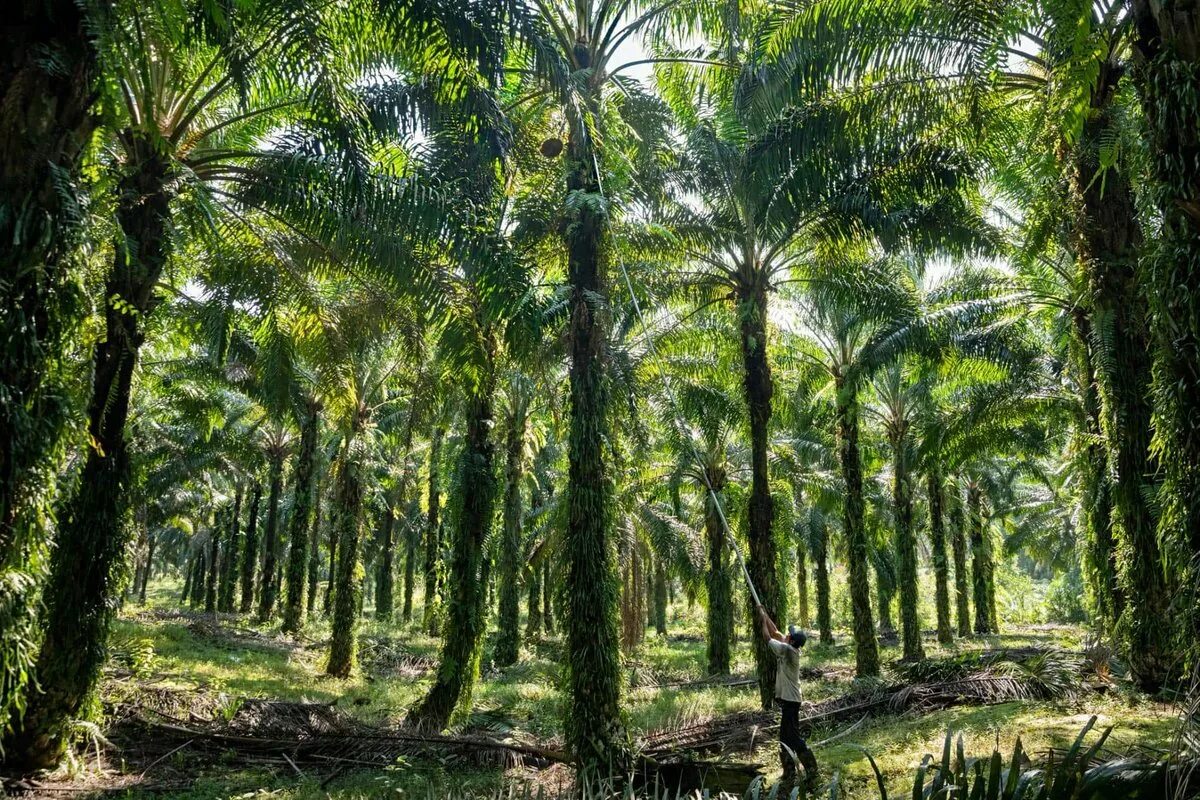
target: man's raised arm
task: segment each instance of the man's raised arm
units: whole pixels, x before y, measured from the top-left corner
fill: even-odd
[[[770,640],[784,641],[784,637],[768,614],[763,606],[760,604],[756,607],[760,617],[762,633],[765,639]]]

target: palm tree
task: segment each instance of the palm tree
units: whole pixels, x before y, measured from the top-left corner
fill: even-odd
[[[1200,378],[1195,367],[1200,346],[1200,325],[1197,310],[1200,294],[1200,206],[1195,189],[1200,183],[1200,166],[1186,154],[1198,151],[1200,139],[1195,123],[1198,76],[1195,64],[1200,63],[1200,17],[1193,6],[1179,0],[1133,0],[1117,5],[1131,8],[1136,58],[1134,75],[1149,133],[1152,179],[1150,194],[1162,215],[1162,239],[1149,263],[1149,291],[1154,329],[1156,440],[1164,471],[1158,540],[1170,546],[1169,561],[1181,577],[1177,585],[1195,588],[1200,582],[1200,445],[1193,423],[1200,415],[1196,398],[1200,396]],[[1136,607],[1127,613],[1132,620],[1162,629],[1159,598],[1134,587],[1140,593],[1129,599]],[[1200,600],[1193,591],[1190,613],[1183,629],[1194,641],[1200,631]],[[1140,670],[1143,683],[1152,685],[1164,664],[1154,662]],[[1137,576],[1155,565],[1142,563],[1151,550],[1138,542]]]
[[[547,153],[564,155],[562,166],[565,217],[558,229],[563,232],[569,299],[570,466],[567,489],[568,519],[565,553],[568,593],[567,638],[572,710],[568,715],[567,741],[587,770],[608,770],[622,738],[619,705],[621,681],[617,618],[618,593],[612,525],[612,487],[603,443],[611,439],[610,399],[605,364],[609,322],[606,254],[615,193],[623,188],[606,150],[613,140],[643,141],[652,132],[645,127],[628,137],[629,121],[621,116],[632,104],[609,104],[609,95],[636,96],[636,87],[619,73],[638,62],[618,63],[623,43],[687,25],[710,25],[715,18],[688,4],[661,2],[642,7],[618,0],[520,0],[505,4],[408,0],[386,5],[395,35],[420,52],[451,52],[480,65],[493,86],[501,84],[503,67],[520,69],[526,94],[515,103],[551,103],[567,132],[567,142],[547,142]],[[497,51],[498,43],[509,48],[508,54]]]
[[[1014,159],[1038,175],[1033,194],[1019,198],[1032,210],[1030,224],[1038,238],[1060,229],[1071,230],[1069,245],[1084,281],[1084,319],[1078,326],[1096,376],[1099,424],[1112,480],[1107,494],[1092,493],[1093,499],[1111,500],[1113,515],[1099,514],[1094,522],[1113,531],[1098,530],[1094,538],[1103,544],[1110,535],[1136,555],[1121,562],[1125,612],[1125,649],[1140,684],[1153,690],[1166,675],[1167,631],[1148,621],[1165,616],[1168,593],[1159,542],[1173,537],[1157,535],[1153,497],[1158,475],[1151,448],[1151,406],[1147,388],[1151,380],[1150,309],[1136,273],[1143,241],[1125,154],[1135,149],[1117,146],[1130,130],[1121,103],[1131,38],[1137,40],[1138,15],[1116,0],[1042,0],[981,5],[966,2],[814,4],[784,32],[800,42],[811,26],[820,26],[825,57],[854,69],[882,58],[889,64],[889,80],[907,95],[918,84],[924,93],[913,102],[945,103],[954,93],[970,92],[1004,141],[994,166],[1000,186],[1011,185],[1011,153],[1032,154]],[[1178,334],[1172,332],[1165,360],[1179,352]],[[1152,4],[1144,3],[1142,21],[1154,30]],[[1156,319],[1186,317],[1169,312]],[[1177,284],[1171,282],[1171,297],[1178,297]]]
[[[0,66],[0,102],[5,110],[0,125],[0,236],[5,243],[0,262],[0,393],[5,399],[0,405],[0,717],[23,711],[26,677],[33,673],[35,581],[25,565],[47,536],[40,523],[53,503],[53,481],[44,473],[63,433],[68,411],[62,363],[70,332],[83,316],[85,303],[73,284],[77,273],[73,257],[82,232],[79,186],[80,169],[100,117],[89,110],[97,99],[96,80],[100,73],[96,32],[109,11],[109,0],[91,2],[24,0],[8,7],[0,38],[5,55]]]
[[[520,580],[523,550],[522,533],[524,528],[521,487],[523,481],[527,426],[533,385],[523,374],[514,373],[509,376],[505,391],[506,406],[505,417],[506,440],[502,513],[502,537],[500,543],[500,593],[498,622],[499,632],[495,647],[494,659],[498,666],[509,666],[517,661],[520,645],[519,610]]]
[[[308,398],[301,428],[300,442],[294,472],[294,498],[289,523],[288,539],[287,590],[281,629],[285,632],[298,633],[303,625],[305,608],[306,572],[309,549],[309,540],[313,494],[313,477],[319,433],[321,403],[315,398]]]
[[[317,365],[317,385],[322,393],[323,404],[340,439],[331,469],[334,485],[331,500],[331,535],[336,536],[335,557],[331,555],[331,635],[326,674],[347,679],[354,668],[357,651],[357,632],[363,593],[362,532],[371,466],[381,439],[378,423],[402,398],[395,385],[402,365],[411,357],[412,342],[419,341],[412,318],[399,298],[388,297],[369,288],[345,286],[324,329],[325,359]]]
[[[921,637],[922,628],[918,614],[917,546],[914,513],[914,494],[917,477],[913,468],[915,446],[910,432],[914,423],[915,395],[922,390],[908,365],[899,360],[885,367],[875,379],[874,386],[880,407],[878,413],[893,455],[892,474],[892,497],[895,528],[898,581],[900,593],[903,659],[916,661],[925,658]]]
[[[438,422],[431,433],[428,462],[427,516],[425,525],[424,584],[423,626],[430,635],[437,635],[440,627],[440,611],[438,599],[439,588],[442,582],[441,547],[441,449],[446,431],[444,423]]]

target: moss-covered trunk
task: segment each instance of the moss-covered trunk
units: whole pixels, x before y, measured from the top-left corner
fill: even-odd
[[[1082,429],[1081,508],[1082,524],[1086,545],[1083,561],[1093,597],[1098,625],[1104,632],[1114,633],[1124,606],[1123,595],[1119,579],[1118,555],[1112,529],[1111,487],[1101,424],[1101,405],[1096,383],[1093,349],[1093,330],[1090,317],[1085,309],[1076,309],[1072,314],[1074,335],[1071,350],[1078,369],[1082,418],[1078,423]]]
[[[823,521],[818,523],[814,545],[814,549],[817,614],[817,624],[820,642],[824,644],[832,644],[834,640],[832,630],[830,580],[828,558],[828,527]]]
[[[913,661],[925,658],[922,642],[922,632],[919,614],[918,560],[913,499],[913,483],[911,442],[907,433],[907,423],[902,423],[893,428],[891,443],[893,454],[893,502],[896,530],[897,574],[899,586],[903,659]]]
[[[1132,0],[1136,61],[1135,78],[1147,128],[1150,159],[1148,194],[1161,212],[1160,241],[1147,262],[1154,351],[1155,438],[1164,480],[1157,498],[1161,511],[1155,540],[1167,548],[1157,569],[1171,575],[1187,595],[1173,599],[1175,632],[1179,642],[1200,642],[1200,423],[1200,271],[1200,7],[1192,0]],[[1138,542],[1128,564],[1125,617],[1130,620],[1132,649],[1141,646],[1144,638],[1157,649],[1164,624],[1152,615],[1164,602],[1154,594],[1163,582],[1135,585],[1138,576],[1157,568],[1150,562],[1150,541]],[[1153,651],[1129,654],[1136,681],[1151,690],[1166,676],[1167,668]]]
[[[531,640],[536,638],[541,634],[543,625],[542,616],[542,570],[540,564],[535,563],[529,569],[527,575],[527,620],[525,634],[526,638]]]
[[[320,536],[322,524],[323,474],[318,473],[313,494],[313,509],[311,530],[309,536],[307,575],[307,586],[305,606],[307,614],[311,617],[315,611],[316,599],[318,591],[320,564]]]
[[[218,610],[224,613],[232,613],[234,609],[234,599],[238,573],[238,554],[240,546],[240,520],[243,495],[243,487],[239,482],[235,489],[235,496],[228,522],[228,532],[221,569],[220,587],[218,594]]]
[[[255,575],[258,562],[258,524],[259,508],[261,500],[261,485],[256,481],[253,488],[247,521],[246,534],[241,567],[241,592],[239,612],[247,615],[252,610],[255,596]]]
[[[508,416],[505,467],[505,483],[502,514],[503,524],[500,554],[500,589],[498,630],[494,656],[497,666],[509,666],[517,661],[520,644],[519,610],[520,578],[524,560],[521,534],[523,521],[521,482],[523,478],[523,456],[526,421],[525,402],[523,398],[513,398],[513,408]]]
[[[879,674],[879,655],[870,600],[870,582],[869,577],[870,549],[865,528],[862,467],[858,441],[859,433],[858,399],[855,388],[848,385],[840,374],[836,379],[837,397],[837,432],[840,466],[845,488],[843,531],[846,543],[853,630],[856,654],[856,673],[860,678]]]
[[[472,391],[468,403],[464,446],[459,457],[457,483],[460,491],[455,494],[452,515],[454,538],[451,556],[445,636],[436,678],[426,697],[410,715],[410,722],[430,730],[440,730],[446,727],[456,707],[469,711],[474,685],[478,676],[481,642],[486,625],[484,609],[487,581],[481,575],[485,544],[492,522],[497,487],[494,471],[494,444],[491,438],[494,379],[495,340],[485,333],[488,361],[483,378]]]
[[[606,273],[607,223],[597,171],[599,158],[592,132],[578,122],[572,126],[567,147],[567,191],[572,200],[573,213],[564,228],[567,252],[570,317],[568,325],[570,421],[568,440],[567,526],[564,539],[567,652],[570,706],[567,715],[567,741],[586,773],[610,770],[623,748],[624,735],[620,716],[621,670],[618,633],[618,584],[613,526],[613,486],[604,454],[612,445],[609,379],[607,365],[609,315]]]
[[[1075,223],[1073,245],[1087,284],[1093,330],[1091,345],[1100,352],[1093,361],[1102,414],[1100,420],[1108,456],[1114,532],[1120,548],[1131,555],[1120,563],[1123,590],[1135,593],[1124,622],[1124,653],[1140,686],[1153,689],[1162,685],[1169,667],[1172,630],[1158,621],[1168,616],[1169,595],[1157,535],[1157,520],[1150,500],[1157,489],[1157,467],[1151,454],[1151,354],[1148,304],[1139,281],[1138,267],[1143,241],[1131,186],[1120,162],[1101,166],[1101,147],[1116,135],[1117,122],[1111,102],[1121,70],[1104,65],[1069,176]]]
[[[668,580],[667,569],[662,557],[655,559],[653,579],[653,600],[652,623],[657,635],[666,637],[667,632]]]
[[[191,594],[191,584],[195,570],[196,554],[189,554],[185,562],[184,571],[185,580],[180,595],[179,600],[180,604],[186,603]]]
[[[190,594],[187,599],[190,608],[195,609],[203,603],[205,580],[207,572],[208,556],[205,546],[201,543],[197,546],[193,563],[193,567]]]
[[[878,632],[880,639],[889,642],[894,642],[898,639],[892,613],[892,606],[896,593],[896,587],[894,579],[894,564],[890,553],[886,555],[877,554],[874,563],[876,578],[875,584],[878,612]]]
[[[772,529],[774,510],[769,477],[769,430],[773,385],[767,350],[767,318],[768,314],[767,275],[755,264],[743,265],[738,295],[738,312],[740,327],[740,344],[743,363],[743,388],[748,410],[751,448],[751,485],[747,511],[748,556],[746,565],[764,607],[773,618],[782,620],[785,614],[776,568],[777,551]],[[776,658],[762,637],[751,631],[759,682],[760,698],[763,708],[770,708],[774,700]],[[751,612],[751,626],[757,626],[757,615]]]
[[[622,649],[627,655],[631,655],[644,638],[645,624],[643,560],[640,546],[636,539],[630,538],[619,559],[623,566],[621,604],[621,641]]]
[[[219,547],[224,520],[224,514],[218,511],[213,518],[208,545],[207,569],[205,574],[204,601],[206,613],[215,614],[217,610],[220,552]]]
[[[405,520],[404,530],[405,552],[402,619],[406,623],[412,620],[414,585],[415,587],[415,573],[417,554],[417,539],[412,522],[413,514],[407,514]]]
[[[971,579],[968,568],[968,555],[965,509],[959,481],[956,477],[951,483],[952,490],[949,496],[949,506],[947,518],[949,524],[954,568],[956,623],[958,636],[963,637],[971,635],[970,594]]]
[[[807,545],[801,541],[796,547],[797,586],[798,608],[797,613],[800,626],[807,629],[811,625],[810,615],[808,577],[808,568]]]
[[[552,570],[550,558],[545,558],[543,565],[543,611],[542,618],[545,631],[549,634],[554,633],[556,625],[555,620],[554,606],[556,602],[554,589],[551,582]]]
[[[975,612],[974,623],[974,631],[978,634],[994,633],[989,602],[988,585],[988,576],[991,570],[991,562],[988,539],[982,504],[982,492],[977,482],[971,479],[967,487],[967,518],[972,557],[973,599]]]
[[[338,540],[340,535],[335,516],[335,509],[330,516],[328,544],[328,569],[327,580],[323,600],[323,613],[327,618],[332,614],[334,590],[337,577]]]
[[[949,587],[949,568],[947,556],[944,508],[944,493],[941,474],[935,466],[926,472],[926,491],[930,522],[930,544],[935,586],[936,627],[938,643],[951,644],[954,637],[952,626]]]
[[[152,533],[148,535],[146,558],[142,576],[142,581],[139,590],[138,599],[143,606],[146,602],[146,597],[148,582],[152,576],[153,568],[153,561],[155,553],[157,540],[157,536]]]
[[[293,470],[294,498],[288,526],[288,554],[286,591],[281,630],[286,633],[298,633],[304,624],[307,577],[306,573],[310,539],[313,477],[320,423],[321,403],[311,398],[307,401],[301,432],[300,445]]]
[[[118,184],[116,217],[120,231],[104,294],[105,337],[94,345],[92,385],[87,411],[89,446],[77,488],[59,518],[56,545],[44,594],[43,637],[35,671],[41,691],[30,695],[26,712],[5,751],[8,765],[35,769],[53,766],[62,756],[71,722],[83,713],[105,660],[107,635],[121,582],[128,539],[131,468],[125,432],[137,359],[145,336],[145,324],[157,304],[157,284],[169,254],[170,162],[141,133],[126,131],[130,159]]]
[[[709,466],[707,478],[713,492],[705,491],[705,524],[708,558],[707,570],[705,576],[708,599],[706,639],[707,667],[708,675],[728,675],[731,670],[731,641],[733,632],[732,591],[728,544],[717,506],[726,483],[726,472],[722,469]]]
[[[67,383],[73,373],[63,353],[86,310],[85,298],[76,287],[77,263],[73,261],[88,216],[78,204],[76,184],[83,155],[100,118],[89,111],[97,95],[93,83],[99,72],[88,14],[108,9],[107,0],[82,5],[74,0],[13,0],[5,4],[0,31],[0,222],[0,399],[0,721],[20,705],[36,654],[38,594],[29,588],[37,582],[29,569],[47,540],[46,522],[55,499],[56,465],[50,462],[60,442],[75,398]]]
[[[359,414],[349,435],[342,446],[335,472],[335,488],[332,502],[333,528],[337,535],[339,556],[336,563],[336,580],[333,592],[330,648],[326,674],[341,678],[348,678],[355,663],[364,571],[361,564],[361,538],[363,491],[362,479],[363,455],[359,435],[365,422],[365,415]]]
[[[446,430],[440,425],[435,427],[432,433],[429,452],[427,517],[425,531],[424,592],[423,625],[430,635],[437,635],[439,628],[440,607],[438,594],[439,582],[441,542],[441,524],[440,520],[441,502],[440,466],[441,462],[440,450]]]
[[[258,620],[263,621],[270,619],[274,612],[278,590],[276,553],[278,546],[279,507],[282,490],[282,476],[284,453],[282,449],[274,449],[268,454],[269,464],[269,488],[267,513],[263,544],[263,553],[259,595]]]
[[[379,545],[379,554],[376,573],[375,617],[382,621],[389,621],[392,617],[394,601],[395,520],[396,508],[395,502],[389,500],[384,510]]]

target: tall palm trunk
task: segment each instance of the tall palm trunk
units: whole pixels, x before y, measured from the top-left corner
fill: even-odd
[[[878,553],[875,560],[876,592],[878,611],[878,633],[881,640],[893,643],[897,638],[896,628],[892,616],[892,603],[895,598],[896,592],[893,557],[891,553]]]
[[[14,736],[9,763],[37,769],[53,766],[62,755],[71,721],[80,715],[102,668],[120,568],[127,544],[131,468],[125,432],[137,359],[145,334],[145,323],[157,304],[156,286],[169,254],[170,161],[137,132],[127,131],[130,165],[119,183],[116,214],[120,232],[105,289],[105,338],[95,345],[91,393],[87,414],[90,443],[78,486],[61,519],[44,598],[43,639],[35,672],[41,691],[32,695]]]
[[[47,537],[41,523],[53,500],[51,455],[60,441],[73,395],[63,387],[63,352],[72,327],[82,318],[85,305],[75,286],[69,257],[79,243],[85,217],[74,198],[80,163],[100,116],[90,114],[97,60],[84,7],[74,0],[16,0],[7,4],[0,30],[0,204],[0,340],[0,527],[0,718],[5,720],[24,694],[35,654],[27,644],[36,639],[37,593],[29,590],[30,549],[43,547]],[[105,11],[108,2],[95,2],[92,7]]]
[[[796,549],[797,555],[796,567],[797,571],[798,613],[799,624],[806,629],[810,626],[810,614],[808,580],[807,545],[803,542],[799,542]]]
[[[926,490],[930,521],[931,560],[934,568],[937,637],[940,644],[951,644],[954,638],[951,617],[949,589],[949,567],[947,559],[945,522],[943,509],[944,497],[941,474],[935,466],[926,471]]]
[[[543,625],[542,618],[542,570],[540,565],[534,564],[529,570],[527,578],[527,617],[525,637],[530,640],[535,639],[541,634]]]
[[[879,674],[879,655],[870,600],[870,586],[868,568],[870,561],[870,550],[865,529],[862,467],[858,441],[859,425],[857,394],[852,386],[847,386],[844,378],[840,375],[836,377],[838,442],[841,471],[845,485],[844,518],[843,529],[846,542],[853,630],[856,653],[856,673],[860,678]]]
[[[146,601],[147,586],[153,570],[153,561],[155,553],[157,538],[152,532],[148,537],[146,558],[142,576],[142,581],[139,589],[138,598],[140,604],[144,605]]]
[[[320,537],[322,518],[323,475],[319,473],[314,487],[312,524],[309,538],[307,576],[306,613],[311,617],[315,611],[320,569]]]
[[[913,476],[910,464],[911,453],[906,424],[902,423],[894,432],[891,443],[894,455],[893,486],[893,503],[895,512],[897,563],[899,587],[903,659],[913,661],[925,658],[922,642],[922,633],[918,609],[919,600],[917,548],[913,502]]]
[[[1178,616],[1178,637],[1184,641],[1200,641],[1200,427],[1196,422],[1200,417],[1200,121],[1200,9],[1193,0],[1132,0],[1136,61],[1135,77],[1149,134],[1151,176],[1149,193],[1161,212],[1161,240],[1148,264],[1154,347],[1155,436],[1165,478],[1159,496],[1161,511],[1157,540],[1168,548],[1165,561],[1177,566],[1178,584],[1191,594],[1174,605],[1188,609]],[[1143,624],[1167,628],[1149,616],[1160,601],[1140,586],[1136,596],[1128,590],[1126,616]],[[1166,668],[1135,652],[1134,675],[1145,688],[1152,688],[1162,677]],[[1135,572],[1164,568],[1159,565],[1134,563]],[[1139,547],[1133,558],[1141,563],[1149,550]],[[1152,634],[1139,628],[1133,636]]]
[[[267,515],[263,547],[262,570],[259,598],[258,619],[263,622],[271,618],[274,611],[278,588],[277,577],[277,560],[276,555],[280,496],[282,491],[282,473],[284,454],[280,448],[269,453],[270,471]]]
[[[498,666],[509,666],[517,661],[520,643],[519,610],[520,576],[524,558],[521,537],[523,511],[520,488],[523,472],[522,459],[526,422],[522,400],[515,400],[517,406],[509,416],[506,446],[505,477],[505,488],[503,500],[503,527],[500,557],[500,593],[498,631],[494,657]]]
[[[363,491],[361,446],[358,437],[365,422],[365,414],[359,414],[353,423],[351,432],[343,445],[336,471],[333,504],[333,528],[337,535],[339,556],[336,565],[336,583],[333,593],[330,650],[326,673],[341,678],[349,677],[355,662],[357,646],[357,632],[362,596],[361,536]]]
[[[395,536],[395,524],[396,504],[389,500],[385,509],[380,538],[379,562],[377,566],[375,601],[375,614],[377,619],[388,622],[392,617],[394,602]]]
[[[482,638],[485,628],[486,579],[481,579],[485,544],[491,525],[495,505],[494,446],[490,434],[492,423],[492,395],[494,384],[495,340],[488,334],[486,376],[474,390],[468,404],[465,441],[458,465],[458,491],[454,499],[457,507],[453,516],[455,532],[451,561],[446,631],[437,676],[426,697],[410,716],[413,723],[431,730],[440,730],[446,727],[456,707],[469,709],[474,685],[478,675]]]
[[[644,638],[645,625],[643,559],[639,544],[635,539],[622,548],[622,557],[618,560],[623,563],[622,589],[620,606],[621,618],[621,641],[622,649],[627,655],[631,655]]]
[[[668,585],[669,581],[666,566],[662,557],[655,559],[653,579],[653,608],[652,621],[656,634],[665,637],[667,633]]]
[[[773,619],[783,619],[786,613],[776,571],[776,546],[772,531],[774,511],[769,482],[768,447],[773,385],[767,351],[767,299],[766,273],[755,265],[747,265],[743,267],[744,279],[739,285],[740,344],[743,362],[743,387],[749,415],[751,450],[751,489],[748,504],[748,551],[747,568],[764,606]],[[764,639],[752,632],[762,708],[769,708],[773,702],[777,661]],[[752,627],[758,615],[751,613]]]
[[[417,539],[411,523],[412,515],[408,513],[405,520],[404,532],[405,548],[405,559],[402,618],[406,623],[412,620],[413,599],[415,580],[415,570],[417,554]]]
[[[958,479],[952,481],[953,490],[949,507],[948,520],[950,528],[952,551],[954,566],[956,620],[958,636],[963,637],[971,635],[970,606],[970,579],[967,562],[967,538],[963,500]]]
[[[231,613],[234,609],[234,596],[237,578],[241,507],[243,495],[243,487],[239,482],[235,489],[234,503],[230,513],[229,524],[229,530],[222,563],[220,585],[218,596],[218,610],[225,613]]]
[[[425,530],[424,599],[423,624],[429,635],[437,635],[439,626],[439,600],[438,595],[440,563],[441,538],[440,509],[441,503],[440,480],[440,452],[445,431],[439,424],[432,433],[429,455],[428,500],[427,520]]]
[[[987,538],[987,534],[982,505],[982,492],[976,481],[968,481],[967,494],[967,517],[970,530],[970,538],[972,557],[973,597],[975,612],[974,632],[978,634],[987,634],[995,632],[992,626],[992,614],[990,609],[988,587],[988,577],[992,567]]]
[[[340,534],[336,521],[336,505],[334,510],[331,514],[331,519],[329,527],[328,551],[329,555],[328,575],[323,600],[323,613],[327,618],[332,614],[334,589],[337,578],[338,541]]]
[[[205,578],[204,599],[206,613],[215,614],[217,610],[219,566],[219,547],[223,523],[223,514],[219,512],[214,515],[210,535],[209,546],[208,567]]]
[[[241,593],[239,611],[244,614],[249,614],[253,607],[255,591],[255,574],[258,561],[258,538],[257,534],[259,510],[261,498],[261,485],[256,481],[253,489],[247,522],[246,535],[241,568]]]
[[[1110,105],[1119,75],[1116,70],[1103,69],[1069,179],[1076,210],[1074,244],[1088,287],[1093,324],[1097,326],[1091,344],[1102,352],[1094,361],[1101,406],[1101,426],[1108,455],[1114,531],[1118,543],[1132,555],[1121,562],[1120,580],[1131,601],[1122,627],[1126,634],[1124,651],[1137,683],[1150,690],[1158,689],[1167,675],[1172,630],[1158,621],[1168,616],[1169,597],[1156,530],[1157,521],[1149,499],[1155,491],[1157,467],[1151,454],[1151,355],[1148,306],[1136,273],[1143,240],[1130,184],[1118,163],[1102,168],[1098,142],[1112,137],[1117,124]]]
[[[550,559],[546,558],[543,563],[543,589],[543,604],[542,619],[545,632],[552,635],[556,629],[555,616],[555,604],[561,608],[561,603],[553,589],[552,578],[552,569]]]
[[[318,439],[321,404],[314,399],[309,399],[301,433],[301,439],[294,469],[294,499],[288,526],[288,545],[287,586],[281,630],[287,633],[297,633],[303,628],[305,609],[306,572],[310,538],[313,474]]]
[[[1091,320],[1086,310],[1076,309],[1072,315],[1075,333],[1073,351],[1079,366],[1084,443],[1081,508],[1087,547],[1085,558],[1100,625],[1105,631],[1114,632],[1124,607],[1123,591],[1120,585],[1118,555],[1112,529],[1112,507],[1111,486],[1101,424],[1101,403],[1097,389],[1093,353],[1093,336]]]
[[[187,599],[190,607],[195,610],[203,601],[204,589],[208,566],[208,553],[202,545],[197,548],[193,564],[193,575],[191,583],[191,594]]]
[[[567,717],[567,741],[586,773],[610,769],[623,736],[620,715],[621,671],[618,626],[618,582],[612,516],[613,490],[604,450],[611,446],[610,395],[606,365],[609,315],[605,257],[608,221],[596,202],[577,203],[565,231],[570,291],[569,353],[570,415],[568,446],[567,526],[564,543],[567,611],[566,620],[570,707]],[[598,200],[601,196],[597,166],[599,157],[591,130],[577,121],[572,127],[567,148],[567,192]]]
[[[817,531],[814,551],[817,613],[817,624],[821,644],[832,644],[834,640],[832,629],[830,580],[828,561],[828,528],[824,522],[820,522]]]
[[[707,667],[709,675],[729,675],[731,670],[731,650],[730,645],[733,632],[732,591],[727,541],[717,506],[726,481],[725,470],[717,468],[708,468],[708,483],[713,492],[705,492],[705,526],[708,550],[708,568],[705,576],[708,599],[706,644],[707,652]]]
[[[392,609],[395,605],[396,569],[396,510],[398,499],[397,497],[395,503],[389,502],[383,513],[383,531],[379,538],[379,568],[376,579],[376,620],[390,620]]]

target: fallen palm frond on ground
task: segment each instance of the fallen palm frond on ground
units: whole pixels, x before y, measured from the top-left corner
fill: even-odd
[[[1072,690],[1070,683],[1059,674],[1051,678],[1049,670],[1034,674],[1022,674],[1006,667],[981,671],[955,680],[885,686],[858,691],[806,707],[801,723],[810,728],[882,714],[908,712],[926,713],[951,706],[992,704],[1024,699],[1047,699],[1064,696]],[[772,711],[757,711],[740,713],[652,734],[644,740],[644,750],[651,756],[683,751],[709,753],[751,748],[755,740],[777,728],[777,717]]]
[[[748,673],[709,676],[701,678],[691,678],[665,674],[634,665],[628,669],[630,688],[641,689],[670,689],[688,691],[715,687],[734,688],[749,688],[758,686],[758,678]],[[851,680],[853,672],[850,668],[841,669],[810,667],[801,667],[800,672],[801,679],[807,681],[828,681]]]
[[[387,766],[404,757],[432,757],[444,763],[455,762],[477,766],[539,766],[570,761],[567,755],[554,748],[510,739],[504,741],[469,734],[450,736],[430,734],[410,729],[377,727],[360,721],[331,704],[286,702],[248,699],[227,704],[227,712],[205,719],[189,711],[186,719],[142,703],[122,709],[123,717],[114,727],[110,738],[120,747],[125,758],[148,772],[171,755],[184,751],[239,765],[275,766],[301,773],[305,767],[337,772],[350,768]]]
[[[360,645],[360,659],[365,673],[374,678],[391,677],[414,678],[423,676],[436,670],[438,663],[436,658],[411,652],[404,644],[394,638],[378,638],[364,637]]]
[[[331,704],[244,700],[211,701],[202,706],[215,712],[207,720],[195,711],[199,698],[161,697],[155,695],[146,702],[126,707],[111,737],[127,762],[137,765],[143,776],[179,753],[198,756],[228,765],[270,767],[303,775],[307,769],[325,775],[326,782],[346,770],[388,766],[404,758],[432,759],[444,765],[510,768],[519,766],[536,767],[573,763],[569,755],[556,747],[509,737],[503,739],[471,733],[454,736],[430,734],[407,728],[382,728],[361,722]],[[698,760],[669,755],[661,759],[639,757],[632,778],[639,787],[655,787],[685,794],[693,789],[718,788],[741,793],[762,773],[760,765]]]

